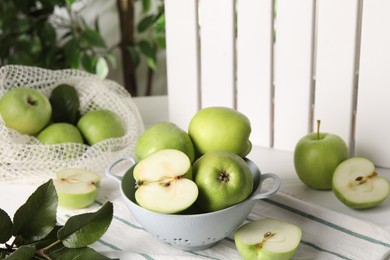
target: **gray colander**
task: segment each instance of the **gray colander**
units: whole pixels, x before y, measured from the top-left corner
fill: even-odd
[[[147,231],[176,248],[183,250],[190,251],[202,250],[213,246],[219,241],[223,239],[236,230],[249,214],[255,204],[256,200],[267,198],[277,192],[281,184],[279,177],[272,173],[261,174],[257,166],[251,161],[246,159],[254,179],[254,190],[251,196],[244,201],[228,208],[213,212],[207,213],[203,213],[194,207],[181,214],[169,214],[157,213],[140,207],[136,202],[134,197],[135,189],[135,181],[133,177],[133,170],[136,160],[130,156],[129,157],[121,158],[109,165],[106,170],[106,175],[114,179],[120,183],[120,190],[124,201],[131,212],[137,220]],[[123,176],[119,176],[113,172],[113,168],[123,161],[131,161],[134,165],[128,169]],[[273,179],[274,183],[272,188],[268,191],[261,193],[261,183],[268,178]]]

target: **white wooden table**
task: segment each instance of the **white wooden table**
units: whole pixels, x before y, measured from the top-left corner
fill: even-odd
[[[119,257],[121,259],[172,259],[171,257],[190,259],[240,259],[232,238],[228,238],[219,243],[214,249],[197,252],[184,252],[167,245],[144,230],[139,226],[125,206],[119,192],[118,184],[105,176],[102,180],[101,190],[97,202],[91,207],[84,210],[73,210],[59,209],[60,221],[73,214],[78,214],[82,212],[96,210],[104,200],[113,201],[116,212],[114,216],[114,220],[105,236],[92,246],[100,252],[110,257]],[[389,216],[390,212],[390,198],[377,208],[361,211],[353,210],[340,203],[331,191],[318,191],[307,188],[297,177],[293,165],[293,153],[258,146],[254,146],[248,157],[257,164],[263,173],[270,172],[277,174],[282,180],[281,190],[288,195],[313,204],[322,209],[328,209],[365,221],[361,223],[372,223],[381,229],[390,230]],[[168,115],[168,103],[166,95],[146,98],[133,98],[140,111],[146,127],[158,122],[169,120]],[[31,193],[36,189],[36,185],[0,184],[0,208],[4,209],[12,217],[14,213],[26,200]],[[305,238],[300,247],[299,254],[295,259],[339,259],[339,254],[326,252],[326,249],[318,252],[316,242]],[[261,217],[261,212],[264,205],[259,202],[251,214],[250,219]],[[390,179],[390,170],[377,169],[379,173]],[[301,208],[299,212],[310,212],[310,208]],[[289,219],[291,216],[281,214],[280,216]],[[132,230],[120,232],[124,227]],[[390,243],[385,242],[385,246],[390,248]],[[325,235],[324,240],[332,240]],[[137,245],[140,242],[142,246]]]

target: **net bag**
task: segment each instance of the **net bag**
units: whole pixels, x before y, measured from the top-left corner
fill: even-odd
[[[51,70],[33,67],[13,65],[8,65],[0,68],[0,98],[11,88],[28,87],[36,89],[49,97],[53,89],[60,84],[68,84],[76,88],[80,101],[80,110],[81,116],[89,111],[99,109],[109,109],[118,115],[126,132],[123,137],[107,139],[91,146],[84,144],[71,143],[55,144],[43,144],[33,136],[21,134],[13,129],[6,127],[0,115],[0,183],[36,184],[45,182],[54,176],[55,171],[64,168],[74,167],[90,170],[102,175],[107,165],[116,159],[133,153],[136,141],[144,129],[143,123],[139,112],[130,95],[122,86],[111,80],[103,80],[94,75],[82,71],[70,69],[60,70]]]

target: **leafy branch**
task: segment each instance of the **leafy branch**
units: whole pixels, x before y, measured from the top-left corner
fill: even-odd
[[[83,259],[109,259],[88,246],[98,240],[107,230],[113,218],[113,204],[110,202],[105,203],[98,211],[91,213],[87,213],[73,216],[63,225],[58,225],[56,219],[58,200],[57,194],[52,179],[38,187],[38,188],[16,212],[12,220],[4,210],[0,209],[0,259],[60,259],[73,259],[76,257]]]

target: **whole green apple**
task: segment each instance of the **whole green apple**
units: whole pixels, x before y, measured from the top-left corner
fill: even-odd
[[[89,145],[92,145],[104,140],[111,138],[116,138],[121,137],[125,134],[125,130],[123,126],[119,117],[113,112],[109,110],[103,109],[99,109],[88,112],[81,117],[77,124],[77,128],[78,127],[82,135]]]
[[[336,135],[327,133],[319,133],[319,126],[317,132],[308,134],[300,139],[297,144],[294,151],[294,165],[298,176],[304,184],[314,189],[325,190],[330,190],[332,187],[332,179],[334,171],[338,165],[349,157],[348,152],[348,148],[343,139]]]
[[[42,143],[49,144],[72,143],[83,143],[83,139],[80,132],[77,127],[71,124],[67,123],[55,123],[48,126],[41,131],[37,136],[37,137]]]
[[[253,178],[249,167],[243,158],[234,153],[223,151],[216,151],[212,152],[208,152],[195,161],[193,165],[193,178],[199,189],[199,194],[196,202],[199,207],[205,211],[208,212],[220,210],[236,204],[248,198],[253,189]]]
[[[141,161],[148,156],[160,150],[167,149],[174,149],[179,150],[185,153],[190,159],[191,163],[194,161],[195,155],[194,147],[190,138],[188,134],[176,125],[170,122],[161,122],[152,126],[146,130],[139,138],[136,143],[135,148],[135,156],[137,161]]]
[[[196,113],[191,120],[189,126],[189,134],[194,144],[196,151],[200,154],[204,154],[208,152],[222,150],[232,152],[244,157],[251,151],[252,146],[249,140],[250,132],[251,134],[251,127],[249,119],[243,114],[233,109],[225,107],[209,107],[201,110]]]
[[[35,135],[47,125],[51,117],[52,109],[48,98],[38,90],[26,87],[20,87],[18,88],[13,88],[5,93],[0,100],[0,113],[7,127],[14,129],[22,134]]]

